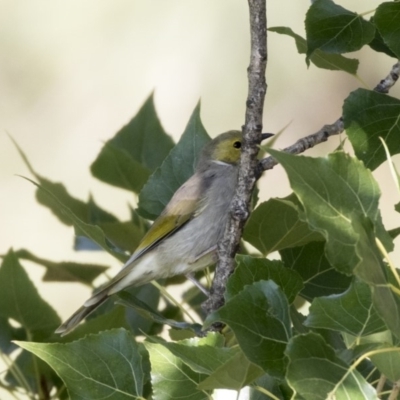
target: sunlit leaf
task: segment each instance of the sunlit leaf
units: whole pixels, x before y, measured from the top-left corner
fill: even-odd
[[[369,400],[378,399],[375,389],[367,382],[357,370],[353,370],[344,362],[336,356],[334,349],[327,345],[320,335],[313,333],[295,336],[290,341],[286,353],[289,359],[287,374],[287,379],[289,384],[301,398],[309,400],[344,399],[349,399],[356,400],[360,399]]]
[[[115,400],[136,398],[142,394],[143,378],[143,373],[141,365],[141,358],[137,344],[132,335],[121,328],[96,335],[91,335],[77,341],[65,344],[49,343],[17,342],[19,346],[33,353],[46,362],[54,369],[64,382],[67,387],[71,400],[93,399],[106,397]]]

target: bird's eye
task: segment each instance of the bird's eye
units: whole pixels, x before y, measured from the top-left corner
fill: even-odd
[[[237,141],[233,143],[233,147],[238,149],[241,148],[241,142],[239,141]]]

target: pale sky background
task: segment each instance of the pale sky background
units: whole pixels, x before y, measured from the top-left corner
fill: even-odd
[[[142,103],[154,90],[156,107],[164,127],[177,141],[197,103],[201,98],[203,122],[211,137],[230,129],[238,129],[243,124],[247,86],[246,70],[249,60],[249,35],[247,2],[242,0],[38,0],[0,0],[0,255],[12,248],[26,248],[41,257],[56,261],[67,260],[90,261],[119,267],[118,262],[103,253],[76,253],[72,251],[73,229],[63,225],[46,209],[36,203],[33,186],[14,174],[30,175],[6,133],[12,135],[26,153],[37,172],[53,181],[63,182],[73,196],[85,200],[91,192],[97,203],[121,218],[129,218],[128,204],[136,201],[129,192],[111,187],[91,177],[89,167],[104,143],[135,115]],[[297,54],[293,39],[269,32],[268,90],[264,118],[264,131],[276,132],[292,121],[274,147],[282,148],[334,121],[340,116],[343,101],[352,90],[363,86],[357,79],[345,73],[320,70],[313,66],[307,69],[304,57]],[[81,285],[40,283],[44,270],[36,265],[23,263],[44,298],[65,318],[87,298],[90,290]],[[310,1],[276,0],[268,2],[268,26],[290,26],[295,32],[304,36],[303,20]],[[355,55],[361,58],[360,76],[370,89],[388,74],[395,60],[366,48]],[[400,216],[392,211],[394,204],[400,201],[385,163],[374,173],[383,190],[384,223],[388,229],[400,226]],[[286,177],[279,167],[267,173],[260,184],[264,198],[288,195],[290,191]],[[376,0],[344,1],[336,2],[359,13],[374,9],[381,2]],[[339,138],[333,139],[306,154],[323,155],[338,146]],[[400,266],[399,251],[392,255],[396,265]],[[390,94],[400,97],[399,84]]]

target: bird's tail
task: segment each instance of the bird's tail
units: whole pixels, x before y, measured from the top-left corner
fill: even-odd
[[[102,291],[96,294],[93,298],[96,297],[96,301],[91,303],[90,305],[84,305],[81,307],[54,332],[63,336],[70,332],[87,316],[104,302],[107,300],[108,296],[107,291]]]

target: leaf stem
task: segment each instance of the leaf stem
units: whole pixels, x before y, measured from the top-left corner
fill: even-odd
[[[279,398],[272,393],[266,389],[262,387],[258,386],[253,386],[251,387],[266,395],[270,397],[271,397],[272,400],[280,400]]]
[[[386,250],[381,241],[377,238],[375,238],[376,243],[381,253],[384,257],[385,258],[394,277],[395,278],[399,288],[400,288],[400,278],[393,263],[390,258]]]

